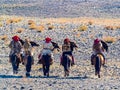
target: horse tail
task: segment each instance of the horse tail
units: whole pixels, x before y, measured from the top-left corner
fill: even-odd
[[[100,63],[100,58],[97,54],[96,59],[95,68],[96,72],[100,72],[100,67],[101,61]]]

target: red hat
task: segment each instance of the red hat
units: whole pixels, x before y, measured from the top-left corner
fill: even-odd
[[[94,44],[97,44],[101,41],[99,39],[95,39],[94,42]]]
[[[47,43],[51,42],[51,38],[47,37],[48,38],[45,38],[46,43]]]
[[[69,43],[71,41],[67,38],[63,40],[65,41],[63,42],[65,42]]]
[[[20,40],[21,39],[17,36],[13,36],[12,39],[16,42]]]

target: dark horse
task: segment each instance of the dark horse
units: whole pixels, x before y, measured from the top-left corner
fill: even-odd
[[[10,61],[12,65],[14,75],[15,74],[19,73],[18,72],[19,65],[21,62],[20,56],[19,56],[15,53],[13,53],[10,58]]]
[[[61,63],[64,68],[64,72],[65,72],[64,76],[67,77],[65,76],[69,76],[70,67],[74,65],[73,60],[72,51],[73,53],[74,48],[77,48],[77,46],[74,42],[70,42],[70,47],[71,51],[65,52],[63,52],[62,56]]]
[[[26,69],[26,77],[29,77],[30,75],[32,64],[34,64],[34,60],[32,55],[31,54],[29,50],[28,53],[26,53],[25,57],[24,55],[23,64],[25,65]]]
[[[30,75],[32,64],[34,63],[34,59],[32,55],[31,56],[31,51],[25,51],[25,56],[22,57],[22,63],[25,65],[26,69],[26,77],[29,77]],[[40,45],[33,41],[30,41],[30,43],[33,49],[33,47],[38,47]],[[25,41],[21,39],[20,40],[21,44],[24,45]]]
[[[105,63],[103,55],[100,53],[99,52],[93,60],[93,62],[95,69],[95,75],[98,75],[98,78],[100,78],[100,74],[101,66],[104,65],[104,61]]]
[[[53,62],[51,58],[51,55],[47,54],[45,55],[43,55],[41,61],[43,67],[43,71],[44,75],[45,76],[49,77],[49,74],[50,66]]]
[[[97,54],[93,60],[93,62],[95,69],[95,75],[98,75],[98,78],[100,78],[100,74],[101,66],[105,64],[105,59],[103,55],[104,54],[98,53]],[[103,47],[106,51],[107,53],[108,51],[108,47],[107,43],[101,40],[102,45]]]
[[[53,61],[50,54],[45,54],[47,55],[43,55],[42,58],[37,62],[40,64],[42,64],[43,70],[44,77],[45,76],[49,77],[50,64],[51,66],[53,63]],[[59,51],[60,48],[59,47],[57,43],[53,42],[52,43],[53,47],[54,47],[52,51],[54,51],[54,49],[57,49]]]
[[[64,72],[66,73],[64,75],[65,77],[70,75],[69,74],[70,67],[72,64],[72,56],[71,55],[67,53],[63,53],[62,62],[61,63],[64,68]]]

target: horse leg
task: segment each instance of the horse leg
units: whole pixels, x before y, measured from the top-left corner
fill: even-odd
[[[98,73],[98,78],[100,78],[100,73]]]
[[[96,57],[96,58],[95,71],[95,75],[98,75],[99,79],[100,77],[100,72],[101,64],[99,56]]]
[[[32,60],[31,56],[28,56],[27,60],[26,69],[26,76],[30,76],[31,68],[32,64]]]
[[[45,77],[46,75],[46,67],[43,63],[42,68],[43,66],[43,73]]]
[[[51,58],[49,56],[47,60],[46,58],[46,64],[45,62],[46,66],[46,76],[49,77],[49,73],[50,65],[50,60]]]
[[[46,65],[46,76],[49,77],[49,71],[50,65]]]
[[[67,56],[67,76],[69,76],[70,67],[72,62],[72,60],[70,60]]]
[[[65,66],[64,64],[64,72],[65,74],[64,75],[65,77],[69,75],[69,71],[66,64]]]
[[[11,61],[13,69],[13,74],[17,74],[17,70],[16,59],[17,59],[16,56],[12,55],[14,56],[11,56]]]

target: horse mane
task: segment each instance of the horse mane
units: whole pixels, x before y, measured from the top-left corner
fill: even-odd
[[[70,42],[70,46],[72,51],[73,51],[73,49],[78,47],[75,42]]]
[[[108,47],[107,43],[102,40],[101,41],[103,47],[106,51],[107,53],[108,51]]]

